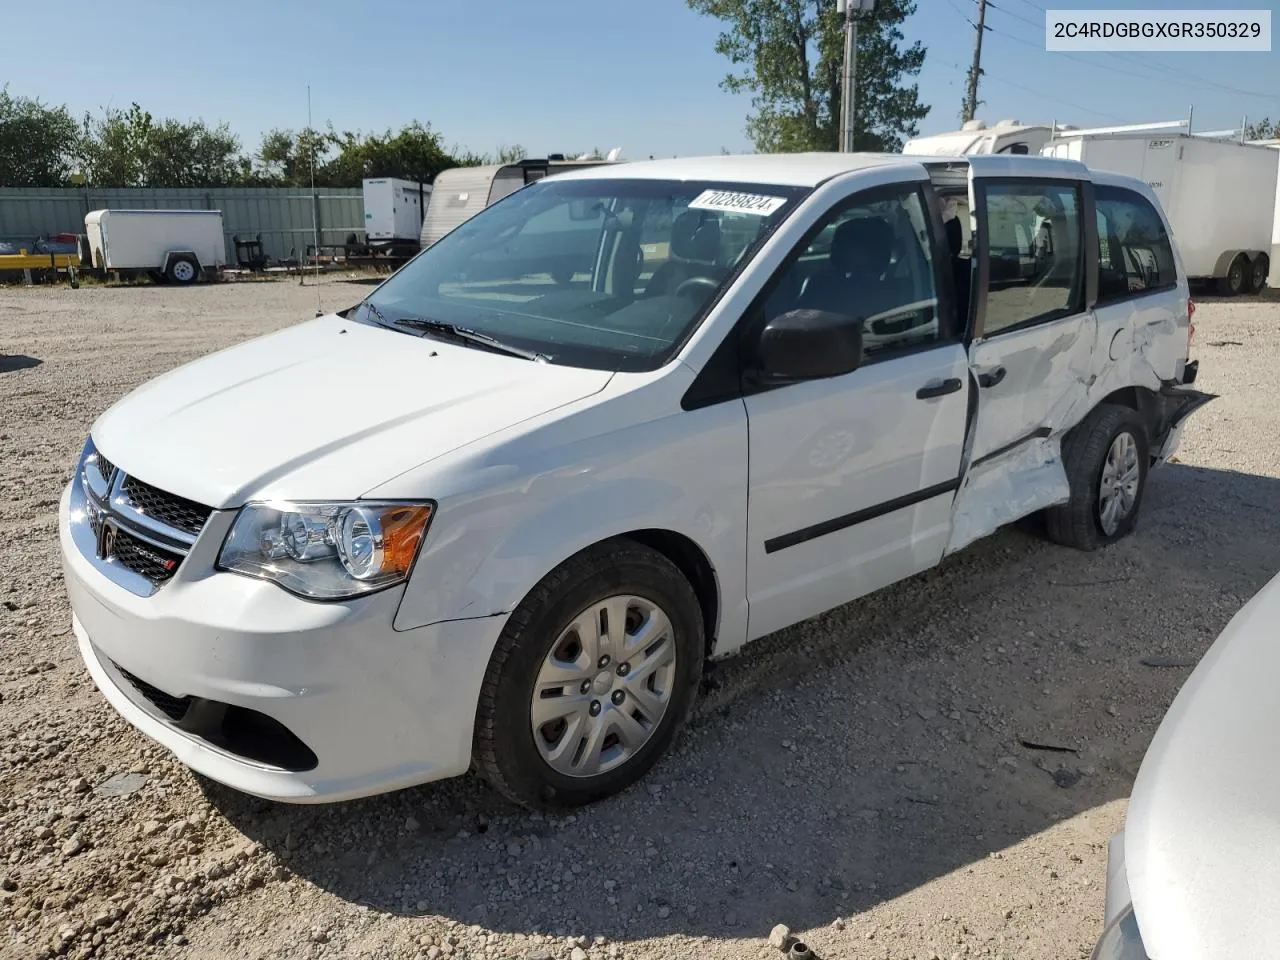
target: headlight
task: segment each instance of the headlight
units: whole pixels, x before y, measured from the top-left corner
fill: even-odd
[[[222,548],[217,565],[221,569],[269,580],[300,596],[320,600],[344,599],[368,593],[402,582],[408,576],[434,510],[433,503],[372,502],[347,503],[269,503],[245,505],[237,516]]]
[[[1105,930],[1093,954],[1093,960],[1149,960],[1142,941],[1134,913],[1131,906],[1117,917]]]

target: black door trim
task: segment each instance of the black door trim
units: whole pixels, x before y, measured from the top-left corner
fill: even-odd
[[[1051,428],[1044,426],[1037,429],[1027,435],[997,449],[972,462],[971,467],[975,467],[998,457],[1034,440],[1048,438],[1052,433]]]
[[[948,493],[956,491],[960,485],[959,477],[840,517],[827,520],[803,529],[767,540],[763,545],[767,555],[847,528]]]

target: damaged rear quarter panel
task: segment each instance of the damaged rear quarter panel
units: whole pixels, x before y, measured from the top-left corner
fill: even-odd
[[[1085,314],[976,341],[969,350],[974,375],[1004,365],[1006,377],[996,388],[978,389],[978,404],[966,459],[967,469],[954,505],[952,534],[945,552],[950,554],[1024,516],[1068,501],[1070,490],[1061,455],[1061,438],[1108,396],[1131,386],[1158,392],[1163,383],[1180,380],[1186,359],[1188,338],[1188,292],[1183,281],[1175,288],[1101,306]],[[1177,440],[1174,435],[1157,454],[1167,457]]]

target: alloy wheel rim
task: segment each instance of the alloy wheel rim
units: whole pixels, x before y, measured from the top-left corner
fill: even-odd
[[[530,723],[535,744],[544,761],[558,773],[575,778],[588,778],[606,773],[630,761],[654,735],[669,707],[674,687],[677,655],[671,619],[656,603],[641,597],[619,595],[600,600],[579,613],[564,628],[541,663],[531,696]]]
[[[1105,458],[1100,480],[1099,499],[1099,521],[1104,534],[1111,537],[1132,513],[1136,504],[1141,475],[1137,442],[1130,432],[1121,432],[1114,439]]]

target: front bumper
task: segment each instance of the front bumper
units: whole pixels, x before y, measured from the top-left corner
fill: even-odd
[[[395,631],[393,623],[402,590],[390,590],[340,604],[303,601],[271,583],[213,570],[217,551],[233,515],[215,513],[172,579],[152,596],[138,596],[107,578],[76,544],[70,523],[71,487],[67,489],[60,508],[60,537],[66,583],[79,649],[96,684],[120,715],[198,772],[243,792],[287,802],[328,802],[374,794],[464,773],[470,764],[474,720],[483,676],[505,616],[442,622],[407,631]],[[284,764],[255,759],[235,742],[204,736],[173,719],[172,701],[186,698],[265,718],[286,730],[314,756],[308,761]]]
[[[1111,838],[1108,845],[1108,861],[1105,909],[1104,932],[1093,952],[1092,960],[1150,960],[1145,949],[1133,910],[1126,872],[1124,833],[1120,832]]]

